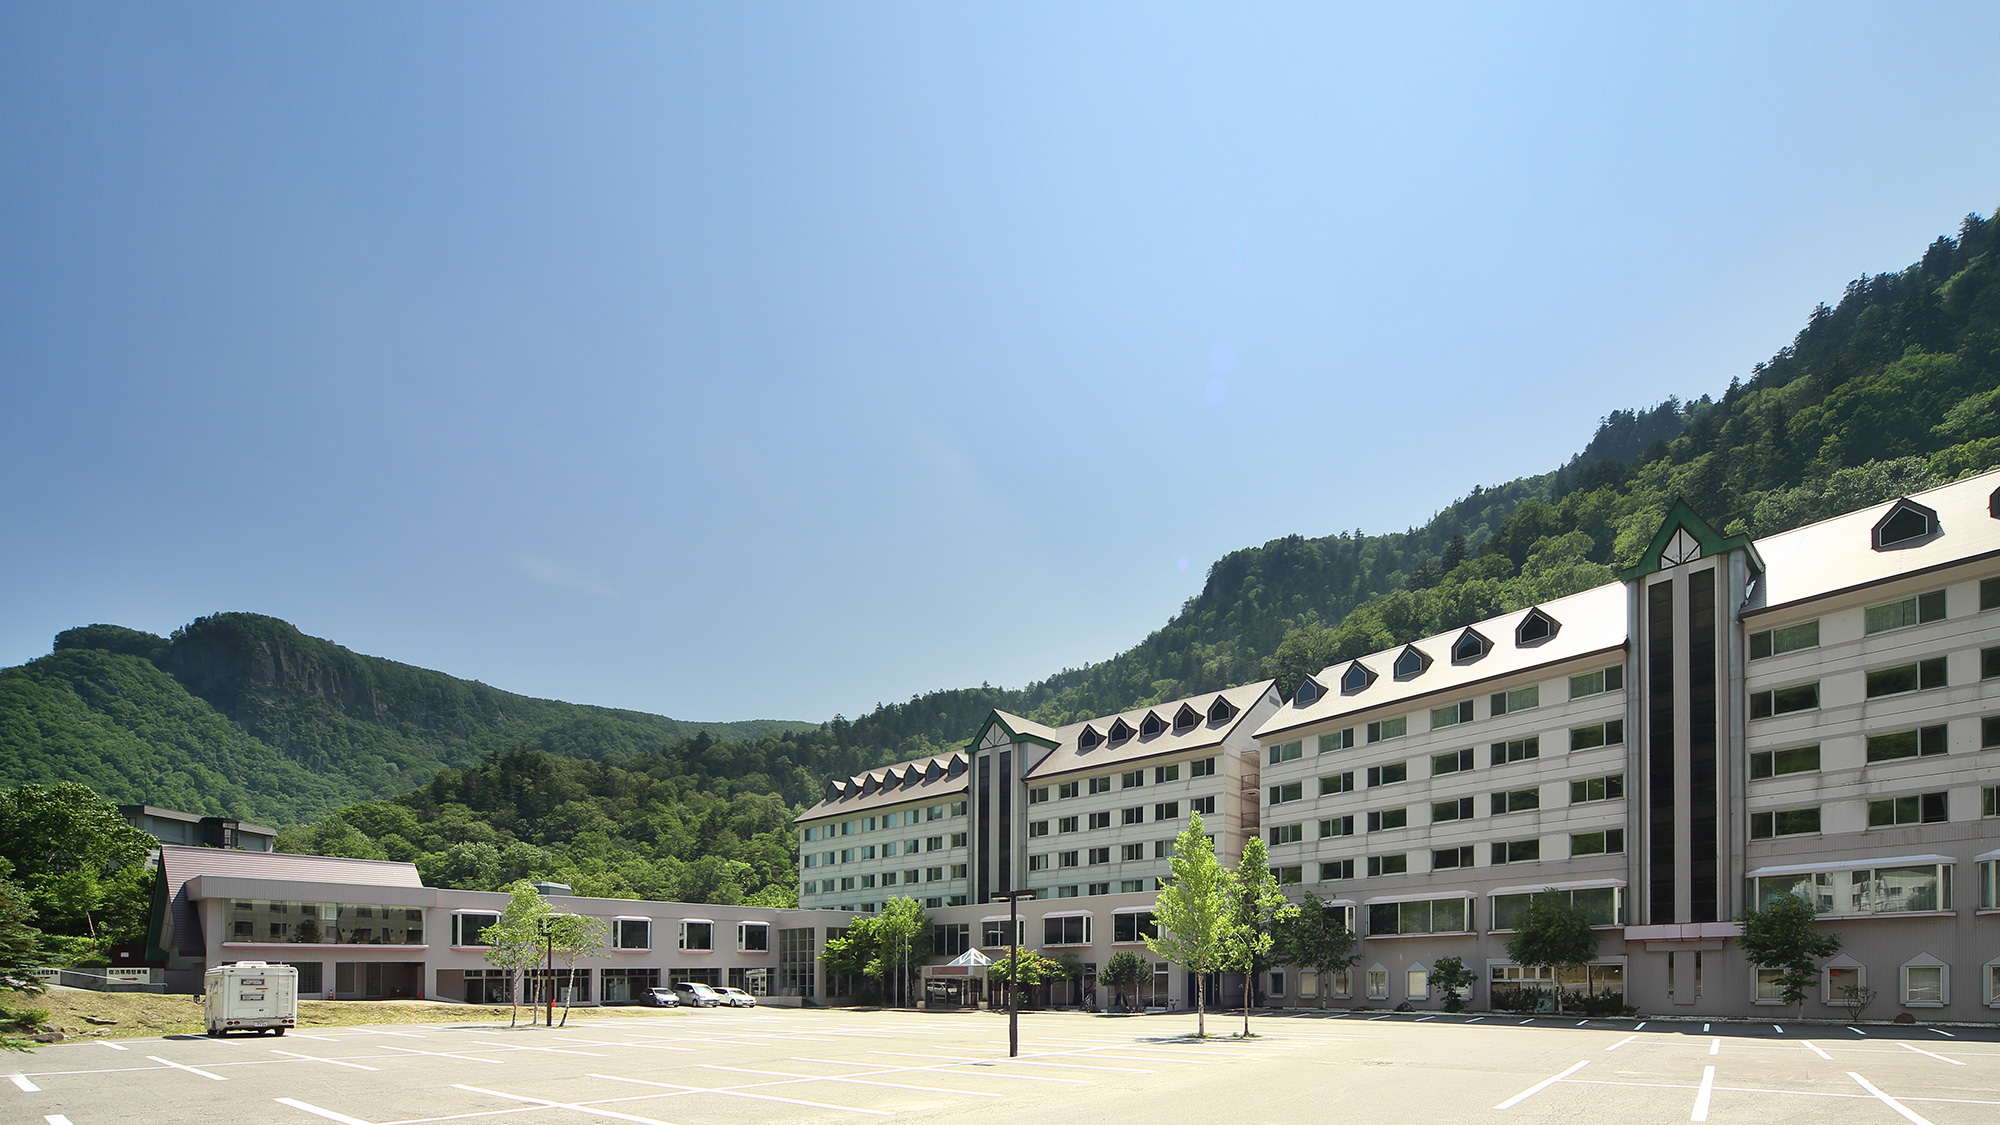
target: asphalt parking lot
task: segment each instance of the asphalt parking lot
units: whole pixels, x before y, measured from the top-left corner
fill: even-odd
[[[0,1120],[65,1124],[270,1122],[274,1125],[395,1125],[510,1118],[553,1124],[602,1120],[674,1125],[941,1118],[970,1111],[991,1120],[1136,1120],[1201,1114],[1246,1123],[1364,1113],[1369,1121],[1419,1119],[1527,1122],[1613,1115],[1623,1125],[1654,1122],[1842,1122],[1969,1125],[2000,1120],[2000,1033],[1993,1030],[1740,1024],[1434,1015],[1257,1015],[1252,1039],[1187,1040],[1192,1014],[1119,1019],[1064,1012],[1024,1014],[1022,1057],[1007,1058],[1005,1015],[767,1009],[636,1012],[550,1030],[471,1024],[316,1029],[280,1037],[174,1037],[62,1044],[0,1059]],[[1240,1029],[1240,1016],[1211,1015],[1210,1033]]]

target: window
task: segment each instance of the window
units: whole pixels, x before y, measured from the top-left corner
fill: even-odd
[[[1433,824],[1473,818],[1474,814],[1474,799],[1468,795],[1459,799],[1433,802],[1431,806],[1431,821]]]
[[[1801,773],[1817,772],[1820,768],[1820,746],[1813,745],[1779,750],[1752,753],[1749,757],[1751,779],[1756,780]]]
[[[1769,839],[1777,837],[1818,834],[1821,830],[1821,809],[1817,806],[1750,813],[1750,835],[1752,839]]]
[[[1368,931],[1370,936],[1402,934],[1463,933],[1469,929],[1469,901],[1462,896],[1394,903],[1373,903],[1368,906]]]
[[[1297,843],[1303,840],[1303,824],[1275,825],[1268,829],[1268,840],[1272,846]]]
[[[2000,577],[1981,579],[1979,590],[1979,609],[1983,611],[2000,608]]]
[[[1386,970],[1370,969],[1366,975],[1366,994],[1368,999],[1375,1000],[1386,1000],[1388,996],[1388,974]]]
[[[1188,705],[1184,703],[1175,716],[1173,722],[1173,728],[1176,734],[1180,734],[1192,729],[1200,724],[1202,720],[1201,714]]]
[[[1144,845],[1139,843],[1129,843],[1121,845],[1121,861],[1138,861],[1144,859]]]
[[[1009,919],[1000,918],[982,922],[981,947],[986,948],[994,948],[1026,941],[1026,920],[1015,919],[1016,934],[1009,936]]]
[[[1144,879],[1125,879],[1119,881],[1120,893],[1139,893],[1144,891]]]
[[[1946,996],[1946,965],[1907,965],[1902,968],[1903,980],[1903,1001],[1904,1005],[1943,1006]]]
[[[857,849],[848,848],[850,849],[842,849],[840,853],[840,863],[854,862],[857,858]]]
[[[1354,775],[1351,771],[1339,774],[1323,776],[1318,779],[1319,786],[1318,791],[1321,797],[1354,791]]]
[[[1367,724],[1367,741],[1371,743],[1403,737],[1407,734],[1407,716],[1401,716]]]
[[[1323,819],[1318,822],[1320,839],[1354,835],[1354,819],[1352,815]]]
[[[1089,793],[1094,795],[1111,791],[1112,786],[1112,779],[1109,775],[1089,779]]]
[[[1138,806],[1121,809],[1121,824],[1126,825],[1140,824],[1144,822],[1145,812],[1144,806]]]
[[[1864,634],[1871,635],[1944,619],[1945,615],[1945,592],[1940,590],[1878,605],[1864,609]]]
[[[1569,735],[1571,752],[1624,743],[1624,728],[1622,718],[1570,729]]]
[[[1759,1002],[1780,1002],[1784,1001],[1783,969],[1760,968],[1755,968],[1755,1000]]]
[[[1436,776],[1472,770],[1474,761],[1474,754],[1471,747],[1456,751],[1452,751],[1434,755],[1431,760],[1431,776]]]
[[[1981,650],[1980,659],[1980,676],[1982,680],[2000,677],[2000,647],[1990,647]]]
[[[1414,678],[1422,674],[1432,662],[1430,657],[1414,646],[1407,646],[1395,659],[1392,667],[1393,677],[1400,681]]]
[[[960,801],[951,802],[949,806],[949,815],[953,817],[958,817],[965,816],[967,812],[967,802],[960,799]]]
[[[1408,826],[1408,808],[1391,809],[1372,811],[1367,814],[1367,829],[1371,832],[1397,830]]]
[[[1142,786],[1144,782],[1144,769],[1125,771],[1120,776],[1120,788],[1129,788]]]
[[[1110,847],[1096,847],[1088,849],[1088,857],[1087,862],[1092,865],[1108,864],[1110,860]]]
[[[1078,747],[1080,751],[1088,751],[1094,749],[1102,740],[1102,736],[1091,726],[1087,726],[1078,735]]]
[[[1760,659],[1816,647],[1820,644],[1818,619],[1753,633],[1749,637],[1751,659]]]
[[[926,881],[942,881],[945,877],[946,868],[943,866],[932,866],[925,869],[926,873]]]
[[[1216,809],[1216,797],[1212,795],[1196,798],[1191,798],[1188,803],[1191,812],[1205,816],[1214,816]]]
[[[1475,662],[1491,650],[1491,641],[1471,628],[1467,628],[1454,642],[1451,649],[1451,659],[1454,664],[1465,664]]]
[[[1947,910],[1952,909],[1951,864],[1924,864],[1911,866],[1869,868],[1865,866],[1813,873],[1762,877],[1756,879],[1755,905],[1761,907],[1783,895],[1796,895],[1814,904],[1818,914],[1833,916],[1854,916]]]
[[[1573,700],[1623,689],[1623,665],[1614,665],[1599,670],[1569,677],[1569,698]]]
[[[1048,802],[1049,798],[1049,788],[1044,786],[1030,789],[1028,793],[1028,800],[1031,805]]]
[[[1324,753],[1352,748],[1355,744],[1354,728],[1346,728],[1339,731],[1322,734],[1317,737],[1317,753]]]
[[[1491,811],[1493,815],[1501,815],[1509,813],[1535,810],[1539,808],[1540,789],[1535,787],[1491,794]]]
[[[1286,974],[1282,971],[1274,970],[1269,973],[1270,989],[1270,996],[1283,998],[1286,994]]]
[[[1377,678],[1375,673],[1356,660],[1342,674],[1340,685],[1343,694],[1353,694],[1363,691]]]
[[[1079,866],[1079,857],[1081,853],[1075,849],[1058,853],[1058,867],[1069,868]]]
[[[1049,856],[1045,854],[1029,856],[1028,868],[1031,872],[1047,870],[1049,866]]]
[[[1059,818],[1057,822],[1057,832],[1062,833],[1073,833],[1079,831],[1079,817],[1073,815]]]
[[[1570,788],[1570,803],[1575,804],[1618,799],[1622,798],[1623,778],[1622,773],[1594,778],[1572,780]]]
[[[1819,683],[1813,682],[1752,693],[1750,697],[1750,719],[1760,719],[1812,710],[1819,708]]]
[[[1572,834],[1570,838],[1570,856],[1577,857],[1606,854],[1622,854],[1624,850],[1623,829],[1609,829]]]
[[[642,919],[614,919],[611,926],[612,948],[622,950],[649,950],[651,945],[650,921]]]
[[[951,864],[949,870],[951,879],[964,879],[967,875],[967,863]]]
[[[1302,753],[1302,742],[1297,740],[1273,745],[1269,748],[1268,757],[1269,763],[1274,765],[1299,759]]]
[[[1045,917],[1044,922],[1044,945],[1080,945],[1089,943],[1090,919],[1088,915],[1063,917]]]
[[[1424,1000],[1428,999],[1429,990],[1428,985],[1428,972],[1423,969],[1413,969],[1406,972],[1406,998],[1410,1000]]]
[[[737,947],[739,951],[750,952],[768,952],[770,948],[769,941],[769,925],[761,923],[740,923],[737,932]]]
[[[965,847],[967,844],[967,833],[963,832],[950,833],[949,840],[950,847],[955,848]]]
[[[1154,817],[1155,821],[1179,819],[1179,801],[1156,803],[1154,807]]]
[[[483,940],[481,936],[485,929],[500,924],[500,915],[491,913],[469,913],[452,915],[452,945],[457,946],[489,946],[490,942]]]
[[[1161,840],[1154,843],[1154,858],[1171,858],[1175,853],[1175,840]]]
[[[1888,549],[1922,540],[1931,534],[1937,527],[1936,514],[1931,509],[1904,498],[1896,503],[1872,530],[1872,545],[1876,550]]]
[[[1436,730],[1473,721],[1473,701],[1468,699],[1457,703],[1431,709],[1431,729]]]
[[[1180,765],[1177,763],[1169,765],[1155,767],[1155,784],[1161,784],[1178,781],[1180,777]]]
[[[1521,761],[1537,759],[1539,755],[1539,739],[1537,735],[1529,738],[1494,743],[1491,748],[1492,764],[1496,766]]]
[[[1135,943],[1150,938],[1158,938],[1158,928],[1152,911],[1143,911],[1114,914],[1114,943]]]
[[[871,860],[876,858],[877,854],[876,846],[872,845],[868,845],[860,849],[862,860]]]
[[[1366,772],[1368,787],[1374,787],[1403,783],[1408,780],[1408,762],[1398,762],[1368,768]]]
[[[1214,775],[1216,760],[1212,757],[1189,762],[1189,778],[1195,778]]]
[[[1136,731],[1121,718],[1114,720],[1108,732],[1108,740],[1111,745],[1115,746],[1131,738]]]
[[[685,951],[708,951],[713,949],[713,923],[709,921],[681,921],[679,931],[678,948]],[[843,889],[852,889],[844,886],[849,880],[843,880]]]
[[[860,877],[860,887],[866,889],[874,888],[877,884],[877,876],[874,874],[867,874]]]
[[[1866,698],[1872,699],[1938,688],[1946,686],[1947,660],[1943,657],[1935,657],[1917,662],[1870,670],[1866,674]]]
[[[1492,855],[1491,860],[1494,865],[1523,862],[1531,862],[1540,860],[1540,838],[1531,838],[1522,840],[1493,842],[1491,846]]]
[[[1406,874],[1408,869],[1407,856],[1402,854],[1369,856],[1367,860],[1368,877],[1379,877]]]
[[[1440,870],[1460,868],[1469,868],[1474,866],[1474,849],[1470,844],[1462,847],[1433,850],[1431,866],[1433,870]]]
[[[1622,888],[1606,887],[1553,892],[1564,898],[1572,908],[1584,913],[1594,927],[1618,924],[1622,913]],[[1535,893],[1550,893],[1545,891],[1493,896],[1491,930],[1497,932],[1514,930],[1519,916]]]
[[[1219,723],[1226,722],[1235,715],[1236,709],[1225,699],[1218,697],[1209,709],[1208,718],[1211,723]]]
[[[1560,623],[1537,608],[1531,609],[1516,628],[1516,647],[1531,647],[1552,638],[1560,630]]]
[[[1140,733],[1143,738],[1150,739],[1157,736],[1166,730],[1167,723],[1155,713],[1149,711],[1140,724]]]
[[[1034,838],[1046,836],[1049,830],[1049,822],[1046,820],[1030,821],[1028,828],[1028,834],[1030,838]]]
[[[1303,679],[1295,692],[1293,703],[1297,707],[1306,707],[1317,701],[1323,693],[1321,685],[1309,675]]]
[[[1348,880],[1353,878],[1353,859],[1349,859],[1319,862],[1318,879],[1324,882],[1331,881]]]
[[[1302,874],[1302,866],[1298,865],[1276,866],[1268,870],[1280,887],[1297,885],[1303,881]]]
[[[1893,827],[1946,822],[1948,818],[1948,795],[1945,791],[1868,800],[1867,804],[1869,828]]]
[[[1092,830],[1104,829],[1110,827],[1111,812],[1107,811],[1088,813],[1088,828]]]
[[[2000,816],[2000,786],[1988,786],[1982,789],[1982,817],[1993,817]]]
[[[1942,755],[1948,752],[1947,727],[1944,723],[1917,729],[1872,735],[1866,738],[1866,760],[1870,764],[1913,757]]]
[[[1061,783],[1057,786],[1058,799],[1069,799],[1079,796],[1080,783],[1073,781]]]
[[[1302,782],[1290,782],[1281,785],[1271,786],[1269,790],[1270,804],[1277,805],[1302,800]]]

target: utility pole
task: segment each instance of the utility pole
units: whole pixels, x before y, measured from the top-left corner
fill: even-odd
[[[1018,992],[1020,980],[1018,905],[1020,899],[1031,899],[1035,898],[1033,891],[1015,890],[995,893],[992,897],[996,899],[1006,899],[1010,904],[1010,954],[1008,980],[1009,994],[1009,1058],[1017,1057],[1019,1053],[1018,1018]]]

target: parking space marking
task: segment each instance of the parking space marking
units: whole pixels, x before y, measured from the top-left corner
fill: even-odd
[[[882,1081],[848,1075],[844,1076],[812,1075],[738,1067],[719,1064],[702,1064],[703,1069],[716,1070],[783,1078],[796,1082],[812,1082],[816,1081],[837,1082],[893,1088],[922,1092],[997,1098],[1004,1095],[991,1092],[961,1090]],[[605,1077],[609,1076],[592,1075],[592,1077]]]
[[[766,1094],[751,1093],[746,1087],[703,1087],[666,1083],[591,1073],[588,1077],[659,1088],[670,1091],[666,1096],[701,1094],[713,1094],[784,1103],[867,1115],[892,1116],[893,1111],[847,1106]],[[711,1067],[711,1069],[736,1070],[730,1067]],[[755,1085],[783,1085],[788,1083],[768,1083]],[[775,1072],[743,1071],[747,1073],[771,1073]]]
[[[178,1063],[156,1056],[148,1055],[148,1059],[176,1069],[188,1072],[215,1081],[229,1081],[226,1077],[208,1071]]]
[[[28,1079],[25,1074],[17,1073],[8,1077],[22,1092],[40,1092],[40,1087]]]
[[[273,1099],[278,1103],[345,1125],[371,1125],[367,1121],[320,1107],[292,1098]]]
[[[468,1061],[499,1065],[503,1065],[502,1060],[490,1057],[466,1055],[436,1051],[428,1051],[385,1044],[382,1048],[403,1054],[447,1058],[463,1061]]]
[[[342,1060],[320,1057],[278,1049],[271,1049],[271,1053],[296,1059],[320,1062],[332,1065],[367,1071],[379,1071],[379,1068]]]
[[[65,1115],[59,1114],[45,1115],[44,1120],[47,1125],[73,1125]]]
[[[1967,1065],[1961,1061],[1916,1047],[1906,1042],[1898,1042],[1898,1046],[1912,1052],[1928,1056],[1953,1065]]]
[[[1858,1028],[1852,1026],[1848,1026],[1847,1029],[1866,1038],[1867,1033]]]
[[[1832,1061],[1832,1057],[1819,1047],[1810,1041],[1803,1041],[1806,1047],[1822,1059],[1828,1061]]]
[[[1722,1041],[1720,1037],[1716,1037],[1712,1039],[1708,1052],[1711,1056],[1718,1055]]]
[[[1704,1068],[1704,1073],[1690,1116],[1690,1122],[1707,1122],[1708,1115],[1714,1083],[1715,1068],[1712,1064]]]
[[[1849,1076],[1871,1094],[1902,1116],[1916,1125],[1933,1125],[1929,1121],[1897,1100],[1881,1090],[1856,1072],[1848,1072]]]
[[[572,1050],[563,1048],[545,1047],[519,1043],[512,1043],[496,1040],[479,1039],[474,1041],[481,1044],[517,1050],[533,1051],[593,1058],[607,1058],[608,1056],[596,1053]]]
[[[1588,1060],[1576,1063],[1564,1071],[1559,1073],[1536,1084],[1495,1106],[1495,1110],[1507,1110],[1570,1076],[1588,1065]]]
[[[829,1065],[876,1067],[879,1073],[946,1071],[954,1067],[968,1065],[991,1068],[995,1064],[988,1060],[969,1060],[918,1066],[894,1066],[855,1060],[829,1060],[806,1057],[794,1056],[787,1060]],[[991,1070],[983,1072],[980,1076],[1013,1080],[1054,1083],[1089,1085],[1086,1080],[1034,1075],[1011,1074]],[[906,1053],[873,1051],[872,1054],[897,1055]],[[912,1055],[908,1057],[930,1058],[935,1056]]]
[[[1949,1038],[1955,1038],[1956,1036],[1950,1032],[1935,1028],[1932,1028],[1927,1030],[1929,1030],[1936,1034]]]
[[[1635,1033],[1626,1037],[1606,1047],[1604,1051],[1608,1052],[1613,1051],[1639,1038]]]
[[[97,1040],[98,1045],[119,1051],[126,1051],[130,1049],[125,1046],[105,1040]]]
[[[673,1125],[671,1123],[605,1109],[583,1103],[573,1103],[513,1094],[455,1083],[452,1088],[483,1095],[549,1108],[567,1109],[585,1114],[632,1122],[636,1125]]]

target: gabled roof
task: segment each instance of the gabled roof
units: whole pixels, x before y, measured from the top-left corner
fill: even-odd
[[[966,756],[962,751],[891,764],[847,779],[830,782],[821,801],[810,807],[795,818],[795,823],[860,813],[864,811],[966,792]]]
[[[1619,577],[1625,581],[1633,581],[1664,568],[1737,549],[1749,548],[1755,557],[1756,550],[1747,536],[1725,537],[1677,496],[1646,550],[1635,565],[1620,573]],[[1762,565],[1759,559],[1753,562],[1753,570]]]
[[[1248,720],[1257,704],[1268,696],[1276,703],[1275,681],[1265,680],[1216,692],[1209,692],[1067,724],[1058,728],[1041,728],[1053,737],[1054,747],[1044,759],[1027,771],[1025,777],[1038,779],[1073,771],[1100,769],[1137,760],[1204,749],[1219,745]],[[1200,714],[1202,720],[1193,727],[1177,732],[1171,723],[1153,737],[1139,737],[1138,730],[1148,712],[1166,717],[1174,714],[1185,704]],[[1107,741],[1090,750],[1080,752],[1076,740],[1087,725],[1102,732],[1121,720],[1134,731],[1133,736],[1114,745]],[[1233,713],[1220,723],[1209,720],[1209,713],[1218,697],[1228,702]]]
[[[181,955],[203,958],[206,950],[196,906],[184,891],[188,881],[206,875],[360,886],[418,888],[424,887],[416,867],[409,863],[161,844],[158,876],[164,880],[171,918],[172,938]]]
[[[1752,592],[1747,612],[1762,612],[1802,601],[2000,553],[2000,520],[1994,516],[1994,493],[2000,486],[2000,469],[1757,540],[1756,548],[1767,565]],[[1927,538],[1886,550],[1874,549],[1873,528],[1905,500],[1936,512],[1936,532]]]

